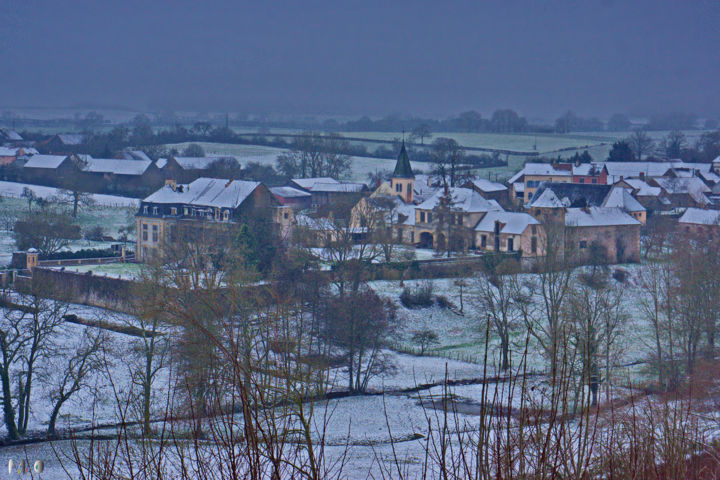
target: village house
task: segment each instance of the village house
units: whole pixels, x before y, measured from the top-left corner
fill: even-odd
[[[252,217],[259,217],[264,221],[282,221],[282,209],[277,209],[277,202],[266,186],[258,182],[205,178],[199,178],[189,184],[177,184],[171,181],[142,201],[136,217],[137,233],[137,258],[146,261],[156,254],[166,241],[174,241],[179,229],[190,231],[205,228],[232,228],[238,226]]]
[[[678,231],[683,234],[688,235],[692,235],[698,238],[716,239],[720,237],[720,211],[696,208],[688,208],[678,220]]]
[[[270,190],[280,204],[291,207],[299,210],[311,208],[311,201],[312,195],[307,191],[288,186],[284,186],[280,187],[271,187]]]
[[[217,156],[195,157],[169,156],[171,157],[158,159],[156,164],[161,170],[165,179],[172,179],[179,183],[189,183],[200,177],[207,176],[208,169],[215,163],[225,163],[239,168],[240,164],[235,156]]]
[[[23,137],[16,131],[12,129],[4,128],[0,128],[0,143],[11,145],[15,145],[20,144],[24,141]]]
[[[80,134],[56,134],[46,140],[42,141],[37,144],[38,149],[45,153],[59,155],[69,155],[75,153],[77,153],[84,140],[84,135]]]
[[[571,184],[565,183],[544,183],[537,189],[535,194],[525,207],[535,218],[557,218],[567,208],[582,208],[591,207],[618,208],[644,224],[646,220],[646,209],[631,195],[631,189],[616,185]]]
[[[640,260],[640,236],[641,222],[618,208],[594,207],[568,208],[564,211],[565,242],[572,242],[566,248],[570,247],[574,248],[580,261],[600,261],[611,263],[636,262]],[[548,237],[548,242],[553,241]]]
[[[527,213],[492,211],[485,214],[475,227],[474,248],[480,250],[490,252],[502,252],[509,253],[518,252],[523,257],[544,255],[544,245],[545,241],[543,228],[539,221]]]
[[[367,185],[360,183],[348,183],[340,182],[330,177],[313,177],[315,178],[291,179],[288,186],[304,191],[311,194],[311,207],[316,208],[325,205],[340,202],[344,202],[348,204],[353,204],[368,190]]]
[[[80,162],[78,157],[66,155],[46,155],[41,154],[34,155],[21,167],[21,177],[23,181],[35,184],[51,186],[58,186],[63,179],[68,177],[77,173],[77,170],[73,164],[73,161]]]
[[[507,205],[509,200],[508,193],[508,188],[503,184],[486,179],[480,178],[474,178],[463,183],[461,186],[465,188],[469,188],[484,196],[485,198],[494,200],[503,205]]]
[[[492,211],[504,211],[496,200],[488,200],[472,189],[457,187],[448,187],[437,192],[430,198],[415,207],[415,226],[411,233],[410,243],[426,248],[434,248],[441,249],[445,248],[449,237],[453,237],[452,242],[459,242],[463,245],[452,245],[453,250],[465,250],[472,246],[474,228],[486,213]]]

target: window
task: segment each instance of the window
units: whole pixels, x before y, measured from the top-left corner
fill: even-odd
[[[540,182],[535,180],[531,180],[526,182],[526,188],[536,188],[539,184]]]
[[[145,223],[143,223],[142,226],[142,240],[144,241],[148,241],[148,225]]]
[[[171,207],[171,215],[175,216],[176,214],[177,216],[177,208],[175,207]]]
[[[414,235],[414,231],[411,231],[410,233],[411,243],[414,243],[415,241]]]
[[[144,206],[143,208],[143,212],[144,214],[148,214],[148,206]]]
[[[531,231],[534,236],[537,232],[537,227],[536,225],[532,225],[531,227]]]
[[[153,224],[152,227],[152,241],[154,242],[158,242],[159,240],[159,229],[157,224]]]
[[[154,206],[153,209],[153,215],[158,215],[158,207]]]
[[[284,216],[283,214],[284,219],[288,219],[289,218],[289,214],[288,212],[284,212]]]
[[[398,183],[396,183],[395,188],[396,192],[402,192],[402,184]]]
[[[584,178],[580,178],[579,181],[579,183],[583,184],[584,182],[585,184],[585,180]]]
[[[512,238],[508,238],[507,243],[507,251],[511,252],[514,251],[514,239]]]
[[[425,212],[420,212],[420,222],[425,222]]]
[[[579,247],[580,249],[584,249],[587,248],[587,241],[583,240],[579,242]]]
[[[223,213],[223,217],[224,221],[229,221],[229,218],[230,214],[229,210],[224,210]],[[286,219],[288,215],[286,211],[285,213],[285,217]]]
[[[592,179],[592,184],[597,184],[597,179],[595,178]]]
[[[184,216],[188,216],[189,212],[189,209],[186,207],[184,207],[183,212]]]
[[[531,236],[531,251],[533,254],[537,254],[537,237],[533,236],[532,238]]]
[[[487,236],[485,235],[481,235],[481,247],[485,248],[487,245]]]
[[[535,216],[539,216],[541,214],[541,210],[540,209],[536,209],[535,212]]]
[[[433,213],[429,212],[427,214],[427,223],[431,223],[432,221],[432,214]]]
[[[456,223],[459,225],[462,225],[463,223],[463,218],[461,214],[459,214],[457,215],[457,219]]]

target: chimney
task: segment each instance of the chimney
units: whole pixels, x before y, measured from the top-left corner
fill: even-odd
[[[233,181],[233,179],[231,179],[225,184],[225,188],[229,187],[230,185]]]
[[[641,171],[640,173],[639,171],[639,175],[640,179],[644,181],[645,179],[645,173]]]
[[[166,179],[165,181],[165,185],[168,186],[170,186],[173,191],[176,191],[177,189],[177,185],[175,180],[173,179]]]

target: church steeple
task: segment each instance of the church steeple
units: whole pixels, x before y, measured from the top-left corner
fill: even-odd
[[[404,137],[391,180],[391,187],[394,193],[402,198],[406,202],[410,203],[413,201],[414,181],[414,175],[410,164],[410,160],[406,149]]]
[[[394,172],[393,173],[393,178],[414,178],[414,174],[413,174],[406,148],[405,143],[403,139],[399,155],[398,156]]]

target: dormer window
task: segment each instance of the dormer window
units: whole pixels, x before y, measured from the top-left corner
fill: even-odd
[[[177,216],[177,208],[175,207],[171,207],[171,215],[175,216],[176,214]]]
[[[143,209],[143,214],[148,214],[148,206],[144,206]]]
[[[183,212],[184,216],[188,216],[189,212],[189,209],[186,207],[184,207]]]
[[[229,217],[230,213],[229,210],[224,210],[223,213],[223,220],[225,221],[229,221]],[[287,212],[286,214],[286,219],[287,217]]]
[[[158,215],[158,208],[159,207],[155,206],[153,208],[153,215]]]

